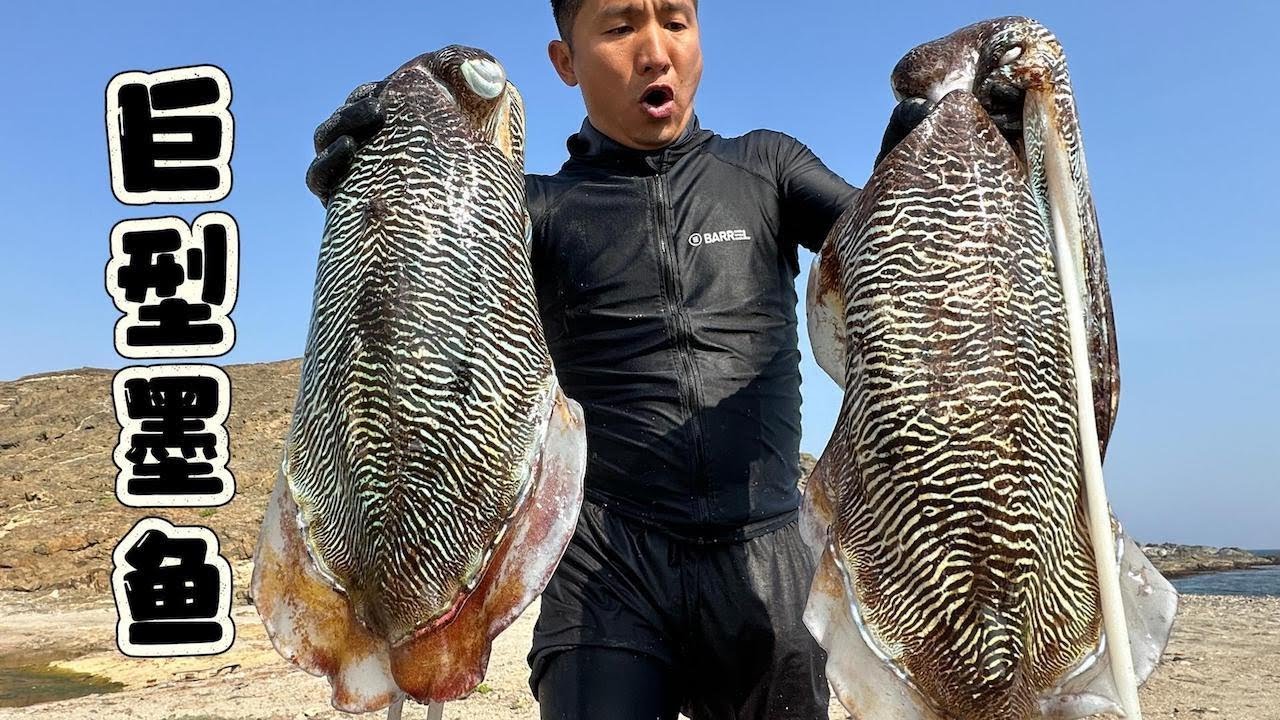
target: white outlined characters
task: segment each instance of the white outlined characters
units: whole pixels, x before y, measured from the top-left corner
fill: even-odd
[[[121,73],[112,78],[106,90],[106,120],[112,189],[117,200],[125,204],[216,202],[228,196],[232,185],[230,162],[235,122],[229,110],[232,96],[230,83],[225,73],[213,64],[164,69],[150,73],[135,71]]]
[[[125,220],[112,227],[105,285],[115,305],[123,314],[114,325],[114,349],[125,358],[188,358],[221,356],[235,345],[235,328],[230,317],[238,292],[239,234],[235,220],[225,212],[206,212],[191,222],[173,216]],[[231,161],[234,132],[229,78],[215,65],[198,65],[150,72],[131,71],[118,74],[107,84],[105,113],[111,187],[116,200],[129,205],[217,202],[227,197],[232,187]],[[218,366],[206,364],[131,366],[115,374],[112,389],[115,414],[121,429],[112,459],[118,468],[115,485],[118,502],[131,507],[213,507],[231,502],[235,493],[226,423],[231,405],[230,377]],[[119,617],[116,643],[125,656],[160,657],[219,654],[232,647],[235,631],[231,616],[232,574],[211,528],[177,526],[153,516],[136,523],[113,552],[112,586]]]
[[[118,469],[115,492],[120,503],[132,507],[210,507],[230,502],[235,492],[235,479],[227,467],[230,451],[225,422],[229,414],[231,400],[230,381],[224,370],[214,365],[172,365],[132,366],[119,371],[113,379],[114,410],[122,431],[112,457]]]
[[[218,654],[231,648],[236,630],[231,620],[232,578],[229,564],[219,553],[219,542],[212,530],[197,526],[175,526],[160,518],[148,517],[138,522],[114,549],[112,580],[118,615],[117,642],[120,652],[133,657],[164,657]]]
[[[117,308],[126,314],[116,322],[114,337],[116,351],[125,358],[213,357],[227,353],[235,343],[235,328],[230,316],[238,291],[239,241],[237,222],[227,213],[210,212],[199,215],[190,226],[181,218],[173,216],[121,221],[113,227],[110,240],[111,257],[106,270],[106,287]]]

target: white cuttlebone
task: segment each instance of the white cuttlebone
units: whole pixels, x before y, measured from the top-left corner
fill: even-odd
[[[1053,118],[1052,96],[1034,90],[1027,94],[1025,113],[1028,117],[1037,116],[1046,132],[1043,142],[1050,214],[1053,233],[1053,252],[1066,308],[1076,392],[1077,414],[1089,528],[1097,572],[1105,636],[1114,640],[1105,644],[1124,716],[1130,720],[1142,719],[1120,585],[1110,510],[1106,497],[1094,409],[1091,368],[1078,268],[1083,261],[1075,250],[1083,247],[1075,190],[1066,150]],[[1114,642],[1123,637],[1126,642]]]

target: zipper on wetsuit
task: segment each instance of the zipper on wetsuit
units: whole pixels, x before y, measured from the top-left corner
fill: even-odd
[[[656,199],[656,225],[663,278],[663,291],[671,312],[669,330],[675,340],[682,382],[678,382],[684,407],[688,416],[693,442],[694,461],[692,470],[700,494],[697,499],[700,519],[706,521],[710,515],[708,497],[710,484],[705,475],[705,451],[701,418],[698,412],[700,392],[699,376],[690,346],[691,328],[683,303],[679,276],[676,269],[674,231],[667,194],[667,182],[664,174],[657,174],[648,178]]]

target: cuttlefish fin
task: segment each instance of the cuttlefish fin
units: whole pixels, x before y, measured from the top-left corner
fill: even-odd
[[[256,553],[252,579],[252,597],[274,647],[283,656],[312,675],[327,676],[333,688],[332,703],[335,708],[348,712],[367,712],[385,707],[400,695],[391,673],[388,643],[380,637],[371,634],[356,617],[346,596],[333,587],[317,569],[306,547],[298,520],[299,510],[292,496],[284,473],[280,473],[269,501]]]
[[[803,539],[816,559],[816,568],[803,618],[806,627],[827,653],[826,676],[841,703],[855,720],[943,720],[932,713],[918,692],[896,672],[894,663],[869,645],[859,628],[851,598],[852,586],[846,580],[845,571],[836,558],[828,530],[834,521],[838,498],[834,492],[830,454],[841,452],[841,438],[836,435],[806,481],[800,516],[800,528]]]
[[[807,328],[815,361],[841,388],[845,385],[846,346],[845,307],[838,272],[839,265],[832,239],[828,239],[815,257],[810,270],[806,295]],[[843,223],[838,221],[829,238],[834,238]]]
[[[816,561],[821,555],[828,542],[828,530],[834,519],[837,499],[833,493],[828,475],[831,465],[825,452],[804,482],[802,501],[800,511],[800,528],[801,536]],[[837,443],[831,442],[829,447]]]
[[[900,676],[894,663],[870,645],[858,625],[851,602],[846,593],[847,583],[844,572],[836,560],[832,547],[828,545],[820,557],[803,618],[807,627],[827,653],[826,675],[836,696],[854,720],[947,720],[935,713],[917,690]]]
[[[484,576],[448,624],[421,632],[391,649],[391,671],[398,686],[419,702],[442,702],[467,695],[482,681],[494,638],[520,615],[545,587],[572,537],[582,500],[586,455],[585,429],[580,406],[558,390],[534,470],[533,486],[493,555]]]
[[[1121,592],[1127,626],[1127,635],[1136,680],[1140,684],[1148,679],[1158,664],[1171,634],[1179,597],[1170,582],[1159,573],[1132,539],[1125,534],[1113,520],[1117,547]],[[1042,716],[1053,720],[1072,720],[1100,713],[1123,714],[1108,655],[1101,646],[1095,655],[1096,661],[1081,668],[1056,687],[1040,696],[1039,703]]]

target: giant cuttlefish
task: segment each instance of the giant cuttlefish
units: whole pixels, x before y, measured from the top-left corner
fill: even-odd
[[[845,708],[859,720],[1019,720],[1032,717],[1077,718],[1101,712],[1124,714],[1125,698],[1157,665],[1170,631],[1178,596],[1110,517],[1103,498],[1085,492],[1089,457],[1099,465],[1115,418],[1119,387],[1116,342],[1108,284],[1072,91],[1061,45],[1039,22],[1017,17],[980,22],[910,51],[891,76],[902,114],[919,122],[905,137],[890,138],[857,204],[837,222],[813,266],[807,301],[815,358],[845,391],[837,426],[806,488],[803,529],[820,561],[804,619],[829,654],[827,675]],[[1109,616],[1127,619],[1116,636],[1106,630]],[[1125,651],[1131,671],[1118,671],[1112,658]],[[1090,502],[1096,502],[1104,522],[1091,524]]]
[[[528,258],[528,224],[523,181],[524,106],[495,59],[479,50],[453,46],[415,58],[390,75],[382,95],[387,123],[357,152],[352,169],[328,205],[299,390],[278,479],[265,516],[252,581],[253,598],[277,651],[310,673],[330,678],[334,707],[351,712],[375,710],[410,696],[421,702],[441,702],[468,694],[483,679],[492,640],[542,591],[571,536],[582,497],[586,439],[579,406],[562,394],[553,371],[536,306]]]

